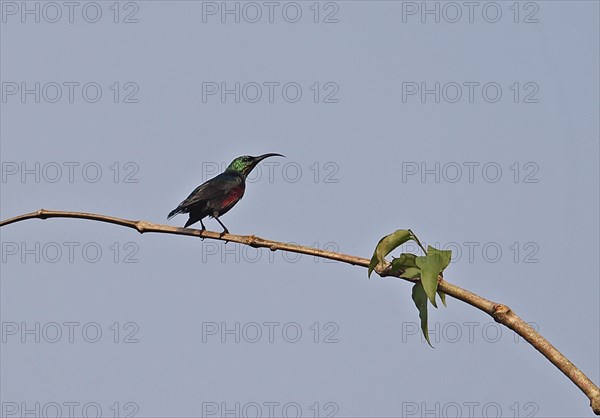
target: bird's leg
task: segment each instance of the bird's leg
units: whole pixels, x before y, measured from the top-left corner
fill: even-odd
[[[222,233],[220,234],[221,236],[226,233],[229,234],[229,232],[227,228],[225,226],[219,219],[216,215],[214,218],[216,219],[223,228],[224,229]]]
[[[201,230],[204,231],[206,230],[205,225],[203,223],[201,218],[200,221],[202,227]],[[204,237],[201,238],[203,242],[204,238]]]

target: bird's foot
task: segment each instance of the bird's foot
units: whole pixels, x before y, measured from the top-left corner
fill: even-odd
[[[227,228],[223,228],[225,229],[220,233],[219,237],[220,236],[221,239],[225,234],[229,234],[229,232]],[[227,240],[226,243],[228,242]]]

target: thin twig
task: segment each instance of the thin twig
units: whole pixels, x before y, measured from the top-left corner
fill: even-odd
[[[252,235],[248,236],[227,234],[188,228],[182,228],[142,221],[135,221],[98,214],[66,211],[41,210],[17,216],[0,222],[0,227],[28,219],[67,218],[75,218],[110,223],[134,229],[141,233],[146,233],[150,232],[192,236],[239,243],[257,248],[267,248],[273,251],[279,250],[325,258],[363,267],[369,267],[369,259],[293,244],[268,240]],[[508,306],[491,301],[450,283],[440,278],[438,288],[446,294],[464,302],[488,314],[496,321],[508,327],[527,341],[562,372],[589,398],[591,408],[596,415],[600,415],[600,389],[579,369],[534,329],[519,317]],[[402,272],[392,273],[391,264],[387,263],[374,269],[382,277],[399,277]],[[400,278],[415,283],[418,279],[412,279]]]

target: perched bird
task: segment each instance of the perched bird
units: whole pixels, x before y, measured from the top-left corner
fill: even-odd
[[[243,197],[245,189],[245,181],[248,174],[255,168],[258,163],[266,158],[274,156],[282,156],[284,155],[273,153],[268,153],[263,155],[255,157],[249,156],[242,156],[234,159],[224,172],[209,180],[199,186],[183,201],[173,210],[169,213],[167,219],[169,219],[178,214],[189,213],[189,218],[183,227],[187,227],[199,221],[201,222],[202,230],[206,229],[202,221],[206,216],[214,217],[224,229],[223,233],[230,233],[224,224],[220,221],[219,217],[227,212]]]

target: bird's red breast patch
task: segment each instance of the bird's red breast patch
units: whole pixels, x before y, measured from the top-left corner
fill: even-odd
[[[245,187],[241,185],[232,189],[227,195],[222,204],[223,207],[228,207],[234,205],[243,196]]]

